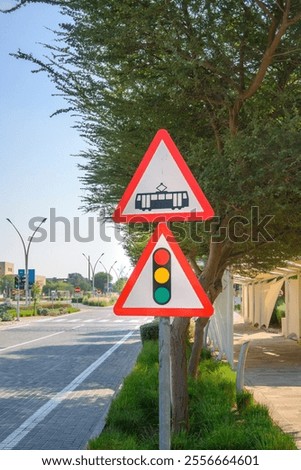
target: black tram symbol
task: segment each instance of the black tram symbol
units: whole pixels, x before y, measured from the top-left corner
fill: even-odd
[[[156,187],[157,192],[137,193],[135,200],[135,209],[146,210],[150,211],[154,209],[181,209],[189,206],[189,202],[188,191],[166,191],[167,187],[162,183]]]

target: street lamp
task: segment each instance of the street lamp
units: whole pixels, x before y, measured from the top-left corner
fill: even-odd
[[[119,281],[119,280],[124,274],[124,272],[126,268],[126,266],[122,267],[119,271],[119,274],[115,269],[114,267],[113,269],[114,264],[112,267],[112,268],[117,278],[117,281]]]
[[[84,253],[81,254],[87,259],[89,268],[91,269],[92,273],[92,290],[94,294],[95,287],[94,282],[95,274],[95,270],[96,266],[100,259],[104,254],[104,253],[101,254],[95,263],[93,267],[90,260],[90,256],[87,257]]]
[[[109,272],[101,261],[100,262],[103,267],[104,268],[107,275],[107,294],[109,291],[109,279],[110,273],[114,266],[117,262],[117,259],[112,265],[109,270]]]
[[[25,302],[26,306],[28,306],[29,294],[29,289],[28,268],[28,264],[29,250],[34,236],[40,227],[47,219],[48,218],[43,218],[40,223],[36,228],[31,236],[30,236],[28,245],[26,246],[23,238],[21,234],[17,228],[12,221],[8,218],[5,219],[14,227],[14,228],[18,234],[21,240],[24,252],[25,260]]]

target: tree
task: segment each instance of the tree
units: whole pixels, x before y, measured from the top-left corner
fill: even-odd
[[[42,290],[39,284],[38,283],[34,283],[31,288],[31,294],[33,299],[34,309],[34,315],[36,315],[37,311],[37,303],[39,302]]]
[[[128,279],[127,277],[120,277],[115,283],[113,286],[113,291],[119,293],[122,291]]]
[[[51,279],[47,279],[45,284],[42,289],[42,293],[48,295],[52,291],[68,291],[72,293],[74,288],[72,284],[68,282],[56,279],[57,278],[53,278]]]
[[[112,275],[104,272],[99,272],[95,274],[94,281],[95,287],[103,292],[107,292],[108,291],[108,287],[107,285],[109,280],[109,285],[112,280]]]
[[[221,278],[226,267],[249,273],[269,269],[301,254],[298,239],[300,231],[300,124],[300,86],[301,6],[299,0],[212,0],[123,0],[69,0],[57,2],[72,20],[62,24],[57,36],[61,44],[47,47],[49,60],[40,60],[20,51],[16,56],[34,62],[40,71],[47,72],[66,99],[66,109],[79,115],[78,129],[91,146],[81,154],[84,159],[82,181],[88,190],[83,202],[87,210],[104,210],[104,216],[110,216],[158,127],[168,129],[215,210],[217,216],[209,223],[173,224],[173,231],[199,276],[200,281],[213,302],[221,291]],[[188,424],[186,338],[189,319],[176,318],[172,326],[173,373],[174,381],[174,431]],[[188,369],[193,377],[197,374],[204,320],[199,318],[196,327],[196,335]],[[140,255],[130,229],[125,235],[126,248],[133,257]],[[136,227],[135,240],[146,240],[146,227]],[[201,255],[207,260],[203,270],[198,269],[196,258]]]
[[[91,285],[88,279],[84,278],[80,273],[69,273],[68,276],[68,283],[69,283],[74,287],[80,287],[82,291],[87,291],[91,290]]]
[[[2,294],[5,294],[6,297],[8,297],[11,290],[14,289],[14,276],[10,275],[5,275],[0,277],[0,289]]]

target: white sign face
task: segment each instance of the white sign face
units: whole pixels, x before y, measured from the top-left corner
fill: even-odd
[[[156,221],[160,219],[165,221],[170,220],[186,221],[203,220],[213,217],[214,213],[212,208],[173,141],[167,131],[161,129],[157,133],[126,190],[119,204],[114,213],[113,219],[117,222],[139,222]]]
[[[166,316],[202,316],[209,317],[213,312],[213,308],[201,285],[192,269],[174,238],[172,233],[165,224],[159,224],[156,230],[144,251],[114,307],[114,312],[118,315],[143,315]]]
[[[203,308],[203,305],[194,290],[174,254],[171,251],[171,297],[168,303],[160,306],[160,309],[173,308],[187,308],[196,309]],[[157,248],[165,248],[170,250],[169,245],[162,234],[159,240],[151,255],[137,279],[131,292],[124,304],[124,308],[158,308],[158,304],[153,299],[152,287],[153,265],[152,261],[153,253]]]

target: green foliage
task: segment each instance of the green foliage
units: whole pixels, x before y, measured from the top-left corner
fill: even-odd
[[[116,298],[115,296],[112,296],[108,297],[83,297],[82,302],[85,305],[93,306],[98,307],[105,307],[110,306],[114,304],[116,300]]]
[[[280,327],[281,325],[281,318],[285,317],[285,308],[286,310],[285,302],[285,298],[283,295],[282,297],[278,297],[274,308],[272,314],[270,322],[270,325]]]
[[[107,274],[106,272],[99,272],[95,274],[94,278],[94,282],[95,288],[99,289],[103,292],[107,292],[107,282],[111,283],[111,282],[113,278],[111,274]]]
[[[20,306],[20,317],[29,317],[37,315],[46,316],[55,316],[70,313],[74,313],[80,310],[75,307],[72,307],[69,303],[57,302],[43,302],[40,306],[36,308],[35,305],[29,307],[25,306]],[[10,316],[9,320],[15,319],[16,315],[16,308],[10,308],[9,312]]]
[[[254,404],[253,397],[253,395],[249,392],[245,390],[242,391],[237,393],[236,398],[237,407],[239,411],[245,410],[246,409],[252,405]]]
[[[189,433],[182,432],[172,437],[172,449],[182,450],[202,449],[207,450],[215,449],[220,450],[225,449],[258,450],[271,449],[276,450],[297,449],[291,436],[282,432],[273,422],[266,407],[254,403],[252,395],[248,392],[243,392],[236,397],[235,374],[227,363],[219,362],[212,359],[208,359],[201,362],[199,380],[190,380],[189,387],[190,426]],[[107,417],[105,428],[99,436],[89,442],[88,448],[96,450],[101,449],[158,449],[158,343],[154,341],[145,341],[135,367],[130,375],[125,379],[122,389],[113,401]]]
[[[158,340],[159,336],[159,320],[155,318],[152,322],[144,324],[140,326],[140,330],[141,340],[143,344],[145,341],[154,340]]]
[[[0,291],[2,292],[6,292],[6,294],[8,293],[7,290],[9,289],[13,289],[14,287],[14,276],[12,275],[6,275],[4,276],[0,276]]]
[[[73,290],[73,286],[71,283],[58,280],[55,278],[51,279],[46,279],[46,284],[43,286],[42,291],[44,294],[49,295],[49,291],[60,291],[62,292],[67,291],[72,292]]]
[[[0,305],[0,322],[3,321],[10,321],[14,320],[15,316],[15,313],[9,304],[5,303],[1,304]]]
[[[78,115],[77,129],[90,145],[82,154],[82,181],[87,190],[83,203],[87,210],[103,211],[104,216],[111,215],[155,133],[161,127],[169,131],[212,205],[218,218],[211,224],[188,224],[177,236],[190,260],[209,253],[210,240],[222,243],[223,253],[214,272],[222,272],[225,266],[234,265],[237,270],[268,269],[300,254],[299,239],[300,228],[301,176],[300,88],[301,9],[300,2],[284,2],[283,7],[271,0],[264,2],[211,1],[191,0],[187,1],[109,0],[69,0],[61,2],[66,21],[61,23],[56,43],[45,47],[50,59],[41,60],[21,51],[16,56],[30,61],[41,71],[46,72],[66,99],[66,109]],[[124,245],[132,260],[136,261],[149,235],[146,227],[135,227],[124,230]],[[256,228],[267,217],[267,227],[268,239]],[[259,207],[259,214],[251,210]]]
[[[38,308],[37,310],[37,314],[43,316],[47,316],[51,314],[51,310],[48,308]]]
[[[127,281],[127,278],[125,277],[120,277],[115,283],[113,287],[113,291],[119,293],[122,291]]]

